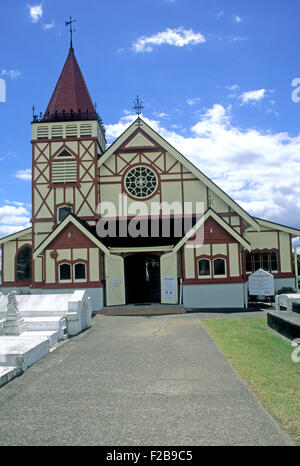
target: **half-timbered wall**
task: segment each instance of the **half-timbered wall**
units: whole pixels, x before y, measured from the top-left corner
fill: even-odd
[[[42,242],[58,223],[58,208],[64,206],[70,206],[73,213],[82,219],[95,223],[98,200],[97,171],[97,161],[100,148],[99,137],[100,133],[97,121],[75,123],[39,123],[33,124],[33,161],[32,194],[32,214],[34,245],[34,249]]]
[[[187,214],[196,212],[196,203],[202,203],[204,213],[210,206],[241,234],[243,230],[241,218],[218,196],[209,189],[192,173],[183,166],[176,158],[163,148],[140,128],[135,131],[99,168],[100,202],[112,202],[116,209],[116,215],[124,215],[124,203],[121,211],[120,204],[120,195],[127,195],[127,212],[128,216],[144,215],[144,211],[138,212],[136,208],[138,200],[128,194],[124,183],[127,172],[135,166],[141,165],[150,167],[156,174],[158,181],[157,189],[152,195],[142,201],[147,207],[147,212],[156,215],[163,215],[162,211],[151,210],[151,203],[159,203],[166,202],[170,204],[177,203],[183,206],[185,202],[190,204],[191,210],[186,211]]]

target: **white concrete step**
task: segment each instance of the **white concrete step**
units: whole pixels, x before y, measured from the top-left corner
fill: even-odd
[[[67,310],[57,309],[50,309],[52,310],[42,309],[43,310],[36,308],[38,309],[20,309],[20,312],[23,318],[28,317],[54,317],[58,316],[63,317],[67,314]]]
[[[65,317],[56,316],[48,317],[27,317],[23,319],[26,325],[27,332],[32,331],[58,331],[60,340],[67,338],[67,328],[66,321]]]
[[[22,370],[18,369],[17,367],[11,366],[0,366],[0,387],[4,385],[14,378],[22,373]]]
[[[38,336],[47,337],[49,341],[50,347],[52,347],[56,345],[59,341],[60,340],[59,335],[59,331],[27,331],[22,334],[23,337],[27,337],[29,338]]]
[[[47,354],[50,349],[49,339],[44,336],[35,336],[30,338],[19,336],[0,336],[0,366],[15,367],[20,371],[24,371]]]

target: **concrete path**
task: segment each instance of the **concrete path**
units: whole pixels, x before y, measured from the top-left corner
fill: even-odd
[[[92,328],[64,343],[23,374],[0,389],[0,445],[120,445],[124,446],[147,445],[167,446],[220,445],[289,445],[293,444],[240,380],[225,357],[203,327],[197,314],[186,314],[173,316],[129,317],[95,316]]]

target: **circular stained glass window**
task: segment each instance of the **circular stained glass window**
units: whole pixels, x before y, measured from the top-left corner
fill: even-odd
[[[125,187],[129,194],[137,198],[144,198],[148,197],[153,194],[157,187],[158,182],[156,174],[149,168],[145,166],[138,166],[131,169],[127,174],[125,180]]]

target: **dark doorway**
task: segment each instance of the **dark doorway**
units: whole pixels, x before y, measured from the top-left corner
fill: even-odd
[[[124,261],[125,265],[126,300],[128,304],[137,303],[146,303],[159,302],[161,301],[160,280],[160,256],[149,254],[132,254],[134,255],[127,256]]]

